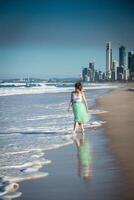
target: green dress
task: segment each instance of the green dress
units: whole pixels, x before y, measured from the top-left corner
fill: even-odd
[[[72,94],[72,108],[74,116],[74,121],[81,123],[85,123],[89,121],[89,114],[87,112],[86,107],[83,101],[82,96],[78,95]]]

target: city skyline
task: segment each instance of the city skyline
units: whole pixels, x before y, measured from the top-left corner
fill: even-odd
[[[118,60],[115,60],[112,56],[113,53],[111,41],[110,41],[106,43],[106,67],[104,71],[100,70],[97,70],[95,67],[95,63],[89,62],[89,67],[83,67],[81,75],[81,80],[85,82],[94,82],[117,81],[134,81],[134,52],[132,51],[127,52],[126,49],[126,47],[122,45],[119,48],[119,55]]]
[[[94,1],[90,0],[79,0],[77,1],[73,0],[65,1],[58,0],[52,1],[34,0],[19,2],[16,0],[11,1],[3,0],[0,3],[0,78],[31,77],[47,78],[56,77],[78,77],[82,66],[87,66],[89,62],[95,62],[96,68],[104,71],[106,67],[105,54],[105,46],[106,42],[111,41],[113,50],[112,55],[115,60],[118,60],[118,49],[121,45],[125,46],[128,52],[134,49],[134,42],[133,38],[134,31],[133,22],[134,18],[133,7],[133,3],[124,0],[120,2],[120,0],[109,2],[102,0],[102,4],[97,0]]]

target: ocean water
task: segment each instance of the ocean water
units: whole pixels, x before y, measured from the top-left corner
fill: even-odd
[[[9,199],[11,194],[12,199],[22,195],[18,188],[20,181],[50,176],[48,173],[41,170],[44,165],[51,164],[51,160],[45,159],[45,155],[49,150],[61,147],[73,143],[72,137],[70,133],[73,125],[73,117],[72,112],[68,113],[67,110],[70,94],[73,89],[72,85],[69,87],[65,85],[54,86],[54,85],[27,88],[23,87],[13,87],[0,88],[0,199]],[[92,109],[94,107],[96,98],[108,92],[113,88],[119,87],[119,85],[103,84],[93,84],[90,86],[85,86],[86,94],[90,110],[90,121],[84,126],[87,128],[101,127],[104,122],[95,119],[94,115],[107,111]]]

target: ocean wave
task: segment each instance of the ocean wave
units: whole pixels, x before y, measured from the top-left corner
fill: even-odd
[[[39,160],[35,160],[37,161],[29,162],[19,165],[12,165],[4,166],[6,165],[0,166],[0,170],[1,170],[5,169],[3,170],[10,169],[20,169],[22,172],[22,170],[25,171],[27,169],[32,167],[34,170],[34,168],[38,169],[42,167],[42,165],[48,164],[52,162],[49,160],[45,160],[41,161]]]
[[[6,178],[11,188],[12,184],[13,183],[17,183],[24,180],[34,179],[43,177],[48,176],[48,172],[42,172],[40,171],[44,165],[47,165],[51,163],[51,160],[45,159],[45,152],[52,149],[56,149],[70,144],[73,143],[73,142],[70,136],[66,135],[50,134],[52,135],[38,134],[30,134],[26,135],[22,133],[16,133],[14,134],[5,134],[5,137],[2,138],[3,142],[0,148],[1,153],[0,158],[0,176]],[[10,193],[9,187],[1,185],[0,183],[0,195],[2,196],[6,195]]]
[[[13,88],[15,87],[11,88],[13,87],[7,88],[0,88],[0,96],[6,96],[15,95],[32,94],[50,93],[54,93],[69,92],[73,90],[75,88],[73,87],[59,87],[51,85],[50,86],[48,85],[43,85],[40,87],[28,87],[30,88],[24,87],[19,87]],[[85,90],[100,89],[109,89],[121,87],[121,85],[119,84],[87,84],[89,85],[85,85],[84,88]]]
[[[49,173],[43,172],[32,172],[34,173],[29,173],[25,175],[11,178],[11,180],[18,183],[26,180],[30,180],[42,178],[46,177],[50,174]]]
[[[55,119],[53,120],[57,119],[62,118],[60,119],[65,118],[71,117],[70,116],[70,114],[66,113],[68,114],[62,113],[64,114],[55,114],[57,115],[51,114],[47,115],[43,115],[32,117],[27,118],[24,120],[29,121],[41,120],[52,119],[50,120]],[[51,107],[52,109],[52,106]]]
[[[52,86],[47,86],[49,87],[34,87],[30,88],[32,87],[28,88],[0,88],[0,96],[6,96],[17,95],[30,94],[34,94],[49,93],[55,93],[64,92],[68,92],[72,90],[71,88],[60,88]]]
[[[9,177],[11,176],[0,177],[0,199],[4,200],[13,199],[21,196],[22,194],[23,193],[16,191],[19,189],[19,185],[18,183],[25,180],[37,179],[46,177],[50,174],[43,172],[37,172],[29,169],[27,172],[27,174],[19,176]],[[33,173],[28,173],[31,172]]]
[[[71,121],[70,123],[69,121],[67,125],[58,126],[57,123],[58,122],[50,122],[44,124],[46,125],[42,126],[35,126],[37,127],[32,126],[16,127],[10,127],[4,130],[0,133],[1,136],[4,136],[5,134],[9,135],[7,134],[32,134],[32,135],[36,134],[40,135],[38,134],[46,134],[44,135],[51,134],[49,135],[54,134],[52,135],[59,133],[57,134],[62,134],[67,133],[70,128],[72,125]]]

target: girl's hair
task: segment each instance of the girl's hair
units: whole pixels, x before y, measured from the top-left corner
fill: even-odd
[[[75,88],[81,91],[82,91],[82,87],[83,89],[81,82],[77,82],[76,84],[75,82]]]

